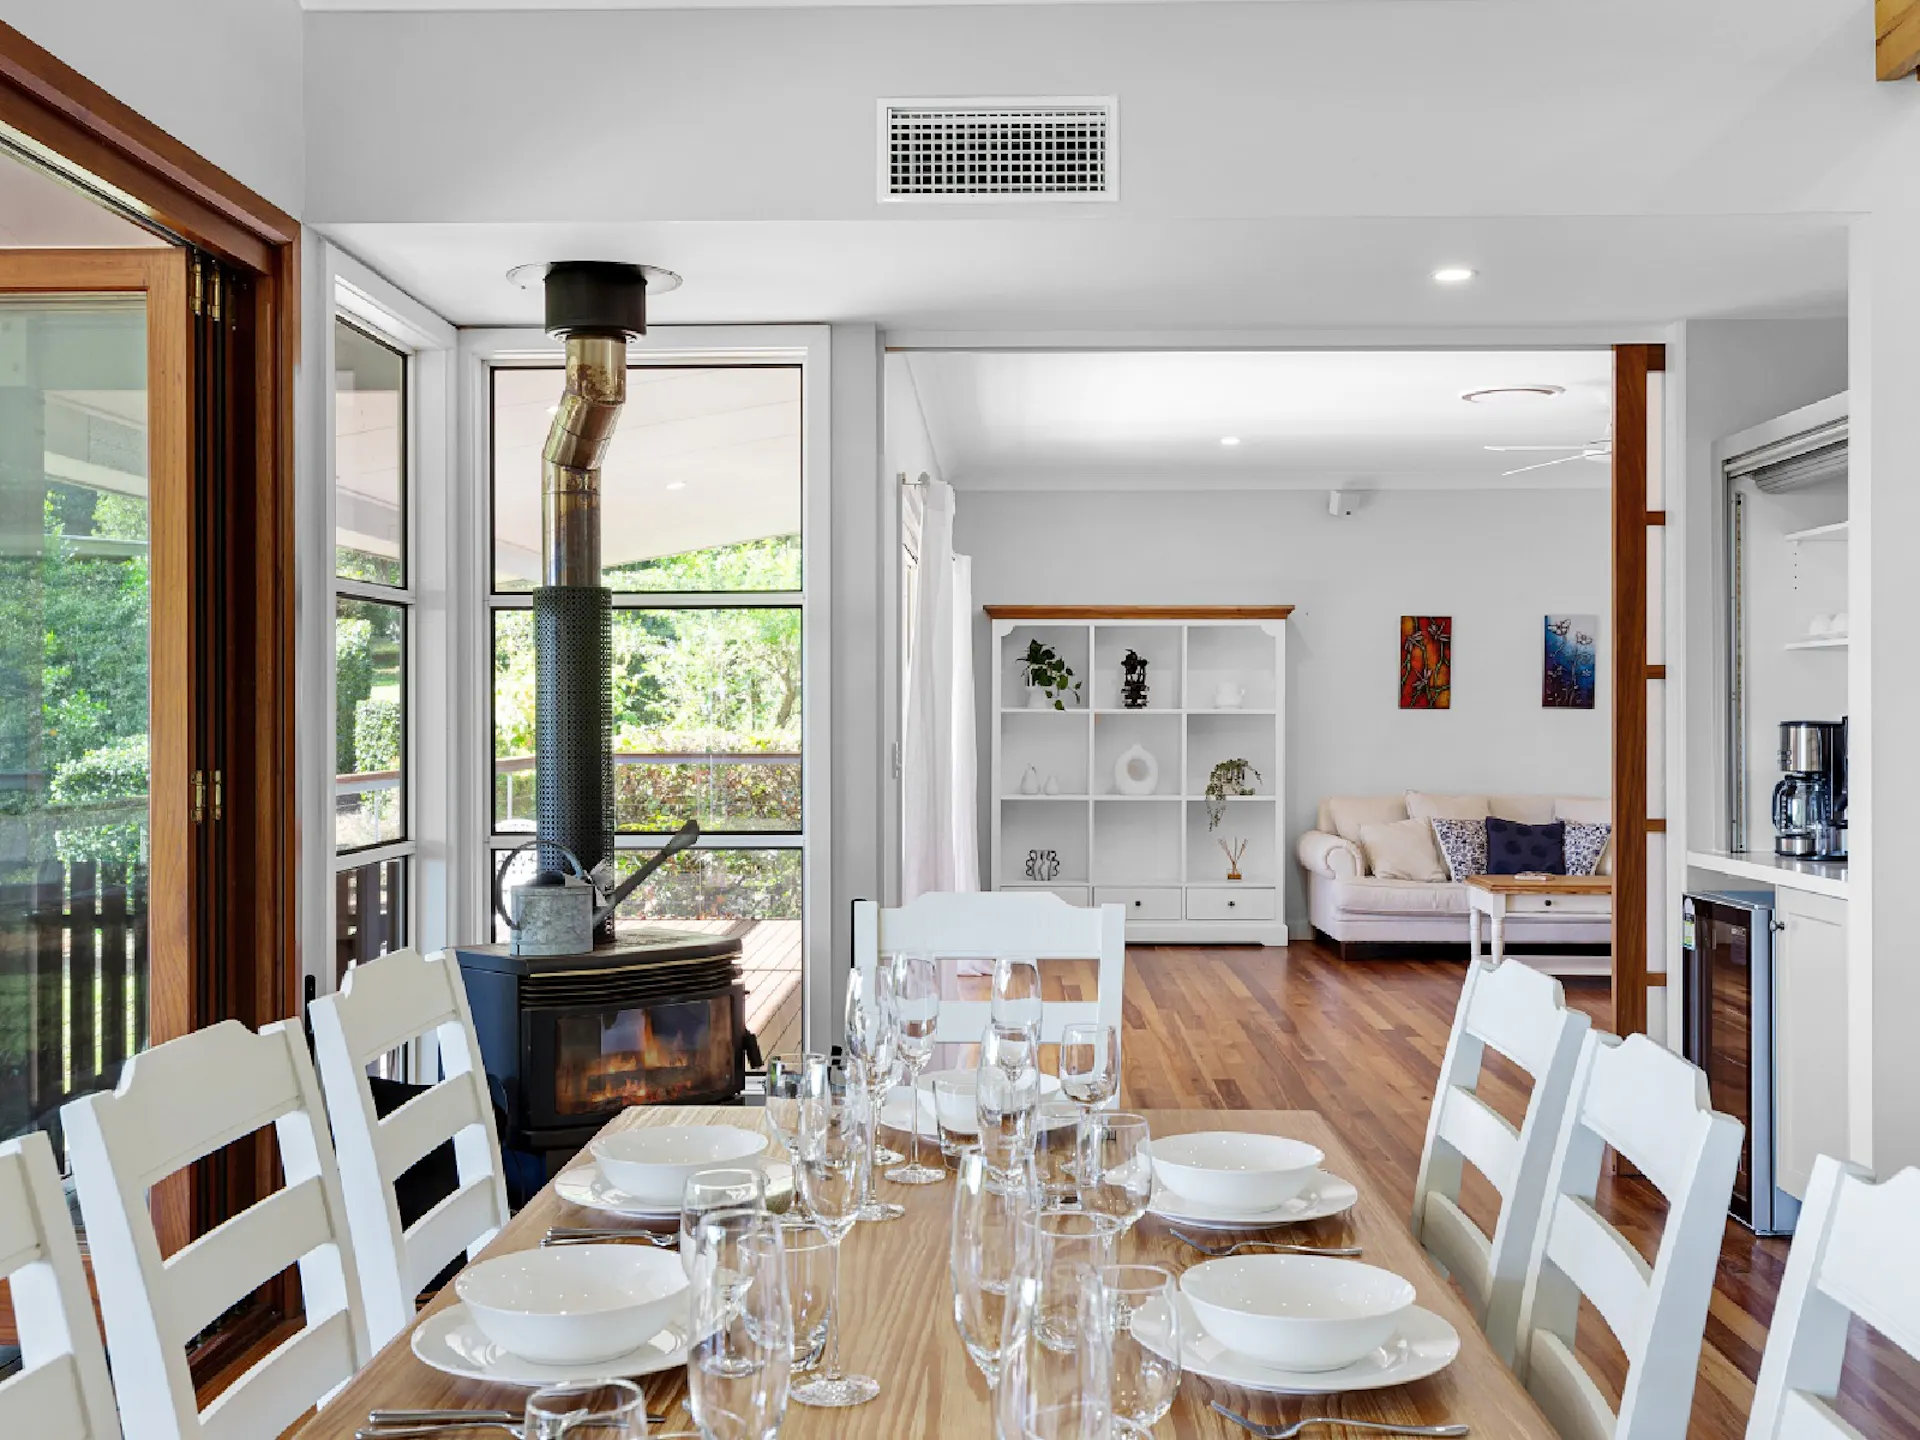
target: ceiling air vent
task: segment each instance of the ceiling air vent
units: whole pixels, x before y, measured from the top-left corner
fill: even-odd
[[[1059,99],[980,99],[933,101],[883,100],[880,104],[879,199],[890,201],[1117,200],[1117,100],[1107,97]]]

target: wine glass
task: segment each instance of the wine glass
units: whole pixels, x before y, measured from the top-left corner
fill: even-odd
[[[990,1016],[994,1023],[1004,1025],[1030,1025],[1037,1028],[1042,1021],[1042,1002],[1038,961],[1035,957],[1009,956],[995,960],[991,987]]]
[[[763,1210],[767,1209],[764,1173],[755,1167],[705,1169],[689,1177],[684,1188],[680,1227],[680,1249],[684,1267],[691,1277],[694,1249],[694,1237],[701,1217],[708,1212],[740,1208]]]
[[[1081,1122],[1078,1167],[1080,1205],[1086,1210],[1113,1216],[1124,1230],[1132,1228],[1146,1211],[1151,1198],[1153,1172],[1148,1147],[1150,1129],[1146,1117],[1129,1111],[1091,1112]]]
[[[1030,1175],[999,1179],[978,1147],[966,1147],[960,1154],[957,1169],[949,1259],[955,1322],[969,1356],[991,1388],[997,1384],[1006,1329],[1006,1308],[1011,1288],[1029,1267],[1022,1260],[1022,1247],[1029,1239],[1028,1225],[1038,1200]]]
[[[897,1028],[889,987],[884,978],[884,966],[868,970],[854,968],[849,976],[845,1016],[846,1045],[849,1063],[858,1069],[862,1082],[879,1103],[883,1103],[895,1067]],[[905,1214],[903,1205],[876,1201],[872,1191],[872,1170],[876,1155],[870,1154],[867,1170],[868,1179],[859,1219],[866,1222],[894,1220]],[[868,1142],[877,1149],[878,1126],[877,1117]]]
[[[1041,1087],[1038,1060],[1038,1026],[990,1024],[983,1038],[976,1082],[976,1101],[980,1143],[991,1167],[1006,1172],[1032,1155],[1035,1119]]]
[[[1166,1416],[1172,1407],[1181,1378],[1181,1336],[1175,1276],[1160,1265],[1122,1264],[1105,1267],[1100,1273],[1107,1307],[1108,1331],[1112,1348],[1112,1407],[1116,1421],[1125,1421],[1144,1433]],[[1149,1347],[1137,1337],[1136,1327],[1153,1335],[1157,1343]]]
[[[878,1382],[868,1376],[842,1374],[839,1355],[842,1314],[840,1303],[840,1251],[845,1237],[856,1223],[869,1178],[873,1100],[857,1071],[836,1073],[824,1060],[808,1067],[801,1111],[796,1176],[809,1208],[832,1248],[832,1302],[826,1373],[793,1388],[792,1398],[802,1404],[832,1407],[851,1406],[873,1400],[881,1391]]]
[[[1007,1306],[1000,1375],[994,1396],[996,1440],[1108,1440],[1116,1432],[1112,1407],[1112,1337],[1101,1267],[1079,1267],[1055,1283],[1056,1297],[1049,1303],[1047,1284],[1036,1274],[1022,1274],[1011,1288]],[[1050,1339],[1043,1318],[1046,1304],[1052,1303],[1070,1319],[1062,1332]]]
[[[909,1164],[886,1171],[887,1180],[902,1184],[935,1184],[947,1178],[944,1169],[921,1165],[919,1155],[921,1125],[918,1078],[933,1056],[940,1003],[938,969],[933,956],[900,954],[893,957],[892,992],[898,1052],[905,1067],[912,1117]]]
[[[694,1234],[690,1306],[693,1335],[687,1362],[688,1407],[704,1440],[772,1440],[780,1431],[789,1397],[793,1334],[780,1227],[776,1219],[762,1210],[735,1208],[703,1213]]]
[[[1120,1084],[1119,1040],[1114,1026],[1096,1022],[1074,1022],[1063,1027],[1059,1051],[1059,1073],[1063,1091],[1070,1099],[1088,1111],[1105,1105],[1118,1095]]]
[[[647,1433],[644,1396],[639,1387],[626,1380],[612,1379],[600,1382],[556,1384],[538,1389],[528,1397],[523,1424],[525,1440],[560,1440],[564,1437],[578,1437],[582,1440],[643,1440]]]

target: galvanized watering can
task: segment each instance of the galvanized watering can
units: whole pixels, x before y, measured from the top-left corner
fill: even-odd
[[[583,954],[593,949],[593,930],[669,858],[692,845],[700,833],[697,822],[689,821],[625,881],[613,887],[611,865],[604,863],[591,875],[569,849],[559,847],[571,870],[541,870],[528,882],[508,888],[503,899],[503,881],[515,855],[542,842],[533,839],[515,848],[496,872],[493,895],[495,911],[510,930],[510,954],[535,957]]]

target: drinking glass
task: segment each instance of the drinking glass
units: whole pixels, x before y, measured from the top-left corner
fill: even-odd
[[[1033,957],[1008,956],[996,960],[992,978],[990,1012],[992,1022],[1002,1025],[1030,1025],[1038,1029],[1042,1019],[1042,1004],[1038,960]]]
[[[773,1440],[784,1420],[789,1394],[793,1336],[780,1227],[776,1218],[761,1210],[738,1208],[705,1212],[695,1231],[690,1307],[693,1336],[687,1363],[688,1407],[704,1440]]]
[[[1050,1102],[1037,1107],[1034,1125],[1034,1159],[1042,1203],[1051,1206],[1071,1205],[1076,1199],[1078,1156],[1082,1113],[1078,1106],[1062,1102]]]
[[[949,1160],[957,1160],[965,1149],[978,1147],[979,1140],[977,1086],[973,1080],[963,1075],[937,1077],[930,1083],[931,1099],[942,1155]]]
[[[826,1057],[815,1052],[801,1053],[796,1052],[772,1057],[767,1060],[765,1084],[765,1107],[767,1119],[792,1162],[796,1157],[799,1110],[806,1067],[812,1061],[826,1062]],[[791,1227],[812,1225],[798,1193],[796,1179],[796,1196],[783,1221]]]
[[[887,1180],[903,1184],[935,1184],[947,1178],[944,1169],[921,1165],[919,1158],[920,1132],[918,1077],[933,1056],[940,1003],[938,969],[933,956],[901,954],[893,957],[892,994],[898,1052],[905,1068],[912,1118],[909,1164],[886,1171]]]
[[[1120,1084],[1119,1042],[1115,1027],[1097,1022],[1075,1022],[1063,1027],[1059,1051],[1059,1074],[1063,1090],[1070,1100],[1089,1110],[1105,1105],[1118,1095]]]
[[[802,1193],[817,1224],[829,1240],[832,1254],[831,1311],[826,1372],[794,1388],[792,1398],[803,1404],[819,1406],[850,1406],[872,1400],[879,1394],[879,1383],[866,1375],[844,1375],[840,1368],[840,1253],[843,1240],[856,1223],[868,1181],[873,1100],[857,1072],[836,1072],[825,1062],[809,1066],[801,1109],[796,1173]]]
[[[608,1380],[603,1382],[558,1384],[537,1389],[527,1400],[524,1428],[525,1440],[559,1440],[563,1437],[577,1437],[581,1440],[643,1440],[646,1435],[646,1412],[643,1393],[636,1385],[624,1380]]]
[[[997,1384],[1006,1329],[1006,1308],[1011,1288],[1029,1267],[1022,1260],[1022,1247],[1029,1240],[1029,1222],[1038,1202],[1030,1173],[1008,1179],[998,1178],[977,1146],[964,1148],[958,1161],[950,1249],[950,1266],[955,1322],[969,1357],[981,1371],[990,1388]]]
[[[1145,1213],[1151,1198],[1153,1172],[1148,1145],[1150,1133],[1147,1117],[1131,1112],[1090,1112],[1080,1125],[1080,1152],[1078,1162],[1079,1193],[1082,1209],[1113,1216],[1124,1229],[1130,1229]]]
[[[981,1147],[993,1167],[1004,1172],[1032,1155],[1040,1089],[1038,1026],[992,1024],[984,1034],[976,1083],[976,1103]]]
[[[1042,1323],[1048,1287],[1036,1275],[1024,1274],[1016,1281],[1009,1295],[1001,1374],[994,1396],[996,1440],[1108,1440],[1117,1433],[1112,1410],[1112,1339],[1099,1267],[1075,1269],[1055,1287],[1060,1292],[1056,1304],[1071,1319],[1063,1338],[1049,1342]]]
[[[832,1310],[833,1245],[826,1234],[810,1224],[804,1228],[786,1228],[782,1233],[786,1257],[788,1291],[793,1330],[792,1371],[799,1375],[813,1372],[824,1356]]]
[[[1116,1217],[1088,1211],[1038,1208],[1029,1220],[1026,1256],[1029,1273],[1039,1285],[1033,1322],[1040,1344],[1063,1353],[1071,1351],[1084,1318],[1079,1312],[1079,1280],[1085,1272],[1099,1270],[1114,1263],[1115,1249],[1122,1228]]]
[[[897,1029],[885,967],[877,965],[871,972],[855,967],[849,976],[845,1016],[846,1046],[850,1065],[858,1070],[862,1082],[882,1105],[895,1068]],[[872,1173],[875,1156],[870,1154],[867,1169],[868,1179],[859,1219],[866,1222],[894,1220],[904,1215],[904,1206],[876,1201],[872,1191]],[[870,1131],[870,1146],[876,1146],[879,1127],[877,1121]]]
[[[684,1188],[680,1227],[680,1249],[684,1267],[691,1277],[695,1234],[701,1216],[712,1211],[741,1208],[763,1210],[767,1208],[764,1173],[755,1167],[705,1169],[688,1178]]]
[[[1109,1265],[1100,1272],[1107,1312],[1107,1325],[1112,1348],[1111,1395],[1114,1417],[1146,1431],[1159,1422],[1172,1408],[1181,1377],[1181,1337],[1175,1276],[1162,1266],[1139,1264]],[[1152,1332],[1159,1344],[1154,1349],[1142,1344],[1135,1334],[1135,1325]]]

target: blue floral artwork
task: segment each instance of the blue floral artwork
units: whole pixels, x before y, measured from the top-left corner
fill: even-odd
[[[1543,708],[1593,709],[1595,705],[1598,618],[1591,615],[1550,615],[1545,616],[1543,687]]]

